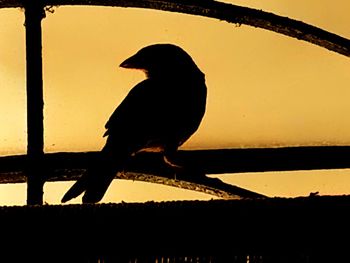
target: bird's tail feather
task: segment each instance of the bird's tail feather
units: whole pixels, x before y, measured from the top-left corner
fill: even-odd
[[[85,203],[95,203],[100,201],[103,197],[112,181],[115,177],[116,173],[116,170],[111,168],[107,169],[104,167],[98,171],[89,171],[94,173],[98,173],[97,176],[92,176],[92,180],[90,182],[87,186],[82,200],[84,204]]]
[[[60,201],[64,203],[76,197],[85,192],[83,198],[83,203],[96,203],[102,199],[110,184],[114,178],[118,169],[116,169],[111,165],[105,162],[102,164],[93,166],[88,169],[66,193]]]
[[[86,190],[87,180],[87,176],[85,172],[76,182],[65,194],[61,200],[62,203],[64,203],[78,196]]]

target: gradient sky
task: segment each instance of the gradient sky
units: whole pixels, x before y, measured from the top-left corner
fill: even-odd
[[[159,11],[125,8],[85,7],[58,7],[53,14],[48,13],[42,24],[43,32],[44,85],[45,105],[45,152],[99,150],[103,145],[104,124],[115,108],[134,85],[145,77],[142,72],[118,68],[119,63],[144,46],[155,43],[174,43],[188,51],[206,76],[208,91],[207,111],[200,129],[183,147],[191,148],[261,147],[300,145],[350,145],[350,105],[348,101],[350,97],[350,62],[348,58],[308,43],[267,31],[242,25],[238,27],[229,23],[207,18]],[[1,9],[0,17],[0,155],[26,153],[26,123],[24,29],[23,11],[19,9]],[[346,0],[312,0],[306,1],[284,0],[238,0],[233,3],[265,10],[309,23],[350,39],[350,2]],[[271,195],[295,196],[326,187],[323,193],[343,193],[347,191],[340,187],[346,180],[350,180],[347,170],[339,171],[327,171],[334,179],[329,178],[323,174],[316,179],[306,173],[277,173],[233,175],[221,176],[226,180]],[[140,200],[123,198],[119,193],[141,193],[148,199],[156,199],[150,192],[155,192],[163,199],[170,190],[156,186],[155,190],[149,190],[145,184],[137,185],[118,181],[116,186],[125,190],[109,191],[111,200]],[[64,192],[68,186],[63,183],[51,187],[47,192]],[[8,188],[1,195],[14,197],[15,190]],[[53,197],[62,193],[45,195],[51,204]],[[183,192],[170,195],[169,199],[183,196]],[[118,193],[118,197],[112,197],[114,192]],[[301,183],[297,180],[304,176]]]

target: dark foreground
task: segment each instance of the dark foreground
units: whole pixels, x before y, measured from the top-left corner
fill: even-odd
[[[311,197],[289,199],[279,198],[252,200],[226,200],[149,203],[132,203],[88,205],[0,207],[1,238],[2,242],[0,257],[12,259],[2,262],[15,262],[24,256],[27,260],[20,262],[160,262],[294,262],[346,262],[349,258],[348,245],[350,234],[350,196],[315,196]]]

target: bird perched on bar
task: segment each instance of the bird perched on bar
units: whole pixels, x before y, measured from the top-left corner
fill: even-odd
[[[181,48],[172,44],[154,44],[143,48],[119,65],[123,68],[143,70],[147,78],[135,86],[116,109],[104,127],[107,129],[103,136],[107,136],[106,144],[99,153],[97,159],[67,192],[62,199],[62,202],[66,202],[84,193],[82,203],[95,203],[101,200],[117,172],[122,171],[126,162],[136,154],[144,151],[161,152],[166,163],[172,166],[176,166],[172,159],[178,149],[198,128],[205,113],[207,89],[204,75],[194,62],[190,55]]]

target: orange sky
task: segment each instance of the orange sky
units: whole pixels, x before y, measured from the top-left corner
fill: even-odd
[[[142,47],[152,43],[167,42],[179,45],[189,52],[198,65],[206,75],[208,90],[208,102],[206,115],[199,130],[184,147],[189,148],[253,147],[299,145],[350,144],[350,102],[350,89],[349,58],[310,44],[270,32],[245,26],[237,27],[232,24],[208,18],[150,10],[94,7],[59,7],[43,21],[43,44],[45,111],[45,151],[50,152],[99,150],[105,141],[102,137],[106,120],[134,84],[145,78],[142,72],[117,68],[120,62]],[[2,9],[0,13],[0,102],[0,155],[25,153],[26,147],[24,41],[23,12],[17,9]],[[350,39],[350,2],[346,0],[310,0],[302,3],[294,0],[275,1],[238,0],[233,3],[276,13],[303,21],[344,36]],[[276,186],[267,191],[272,194],[279,193]],[[248,182],[255,182],[251,187],[262,184],[251,178]],[[296,190],[290,194],[300,193]]]

